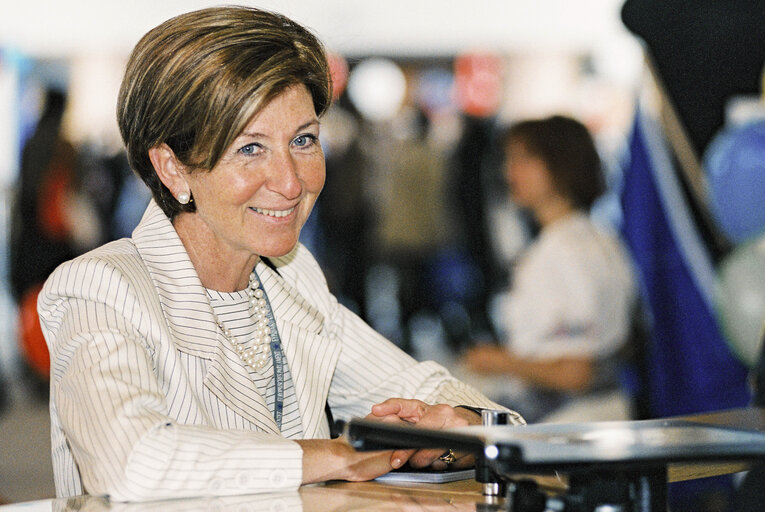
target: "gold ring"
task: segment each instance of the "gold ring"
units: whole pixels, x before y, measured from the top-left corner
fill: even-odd
[[[454,452],[451,448],[449,450],[437,458],[441,461],[443,462],[448,466],[452,464],[456,461],[456,457]]]

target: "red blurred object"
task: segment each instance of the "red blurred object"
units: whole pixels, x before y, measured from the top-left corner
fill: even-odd
[[[347,61],[343,56],[329,51],[327,57],[331,78],[333,85],[333,100],[337,100],[343,93],[347,84],[349,75],[349,69]]]
[[[496,113],[501,103],[503,90],[503,66],[502,59],[497,55],[490,53],[467,53],[457,56],[454,64],[456,95],[459,106],[467,114],[477,117],[487,117]]]
[[[41,328],[37,311],[37,300],[42,284],[31,287],[23,296],[19,306],[19,321],[21,353],[25,360],[33,371],[45,380],[49,379],[50,369],[50,359],[48,349]]]
[[[67,195],[72,187],[72,168],[66,163],[52,162],[48,171],[44,177],[40,186],[38,202],[38,211],[39,227],[44,234],[54,240],[59,241],[67,240],[71,232],[71,227],[67,213]]]

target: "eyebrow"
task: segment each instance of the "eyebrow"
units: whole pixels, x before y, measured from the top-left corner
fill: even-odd
[[[297,127],[295,131],[296,133],[309,127],[314,125],[319,126],[321,122],[317,119],[313,119]],[[267,135],[259,132],[253,132],[243,131],[238,138],[244,136],[254,138],[263,137],[267,137]]]

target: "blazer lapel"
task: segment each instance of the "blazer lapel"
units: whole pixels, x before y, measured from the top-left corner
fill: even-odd
[[[150,274],[158,293],[161,306],[174,344],[179,351],[210,360],[208,372],[204,379],[204,385],[224,403],[236,412],[266,432],[279,433],[277,426],[263,398],[258,392],[244,365],[225,339],[216,324],[211,304],[185,249],[170,221],[152,199],[141,221],[133,233],[133,241]]]
[[[225,339],[221,337],[216,347],[216,352],[204,380],[204,385],[224,403],[239,414],[255,424],[262,431],[280,435],[278,427],[264,399],[258,392],[251,377],[240,359]]]
[[[298,277],[288,264],[280,266],[284,259],[273,260],[278,266],[280,277],[270,268],[262,262],[258,263],[257,270],[267,294],[273,310],[285,354],[296,391],[298,404],[301,414],[304,438],[329,436],[325,419],[325,407],[332,375],[340,354],[340,343],[324,331],[324,315],[308,302],[293,283],[299,282]]]

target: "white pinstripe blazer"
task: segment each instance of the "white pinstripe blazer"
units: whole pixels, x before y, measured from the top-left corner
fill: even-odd
[[[51,356],[51,418],[52,454],[57,495],[105,494],[116,500],[142,500],[204,495],[233,495],[298,487],[302,476],[302,452],[298,444],[281,436],[267,405],[240,360],[217,328],[206,292],[172,224],[152,200],[131,238],[112,242],[60,266],[47,281],[38,299],[38,311]],[[335,300],[316,261],[301,244],[288,255],[274,260],[278,275],[260,261],[257,269],[272,306],[296,390],[305,438],[328,438],[329,429],[324,407],[328,400],[336,418],[365,416],[373,404],[393,396],[417,398],[427,402],[498,407],[477,391],[451,377],[445,369],[432,362],[417,363]]]

